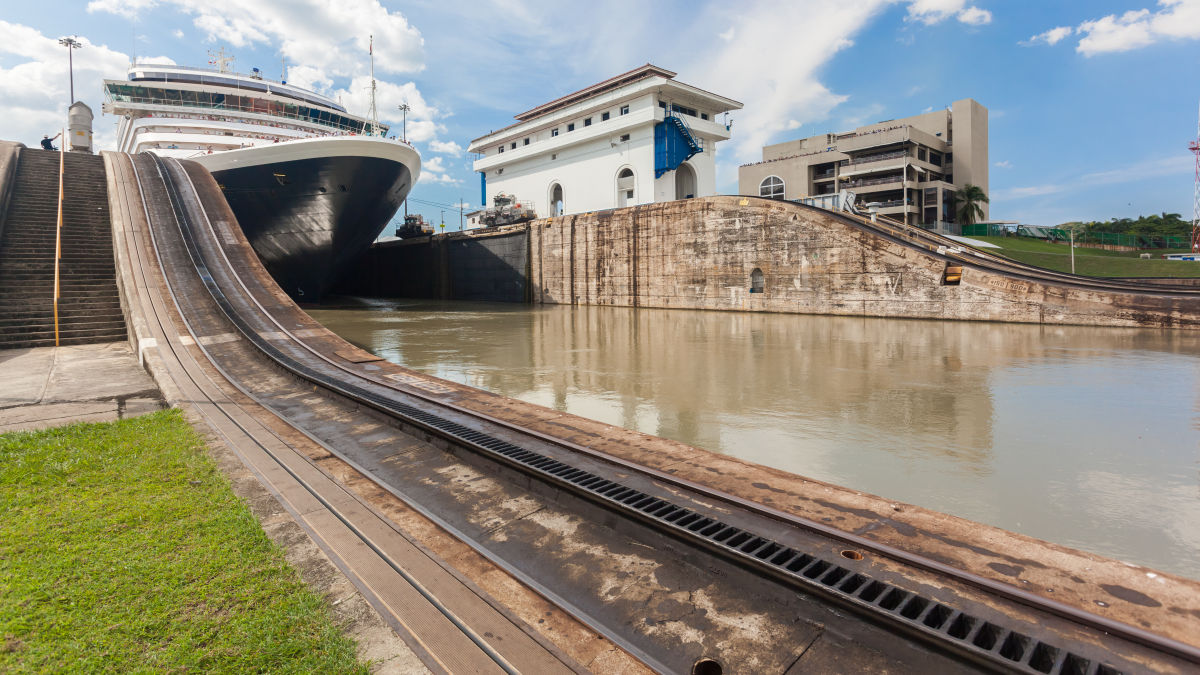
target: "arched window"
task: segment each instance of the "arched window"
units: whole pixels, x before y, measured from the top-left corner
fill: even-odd
[[[551,216],[554,217],[563,215],[564,206],[563,203],[563,190],[560,184],[554,182],[550,189],[550,196],[549,200],[550,206]]]
[[[765,288],[765,281],[763,272],[759,268],[755,268],[750,275],[751,284],[750,289],[750,293],[763,293]]]
[[[616,181],[617,199],[617,207],[625,207],[636,203],[635,198],[635,177],[632,170],[628,167],[623,169],[618,173]]]
[[[775,199],[784,199],[784,183],[782,179],[776,176],[769,176],[760,183],[760,196]]]

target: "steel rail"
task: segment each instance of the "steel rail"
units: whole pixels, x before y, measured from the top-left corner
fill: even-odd
[[[579,445],[502,419],[421,393],[399,388],[395,384],[356,372],[316,350],[295,334],[261,304],[230,262],[222,247],[216,245],[243,291],[265,317],[295,344],[330,366],[351,376],[470,418],[476,419],[539,441],[685,489],[702,496],[736,506],[746,511],[884,556],[913,567],[936,573],[1036,610],[1061,617],[1080,625],[1104,631],[1134,642],[1200,664],[1200,649],[1137,627],[1113,620],[1062,602],[922,556],[771,507],[588,447]],[[381,406],[346,389],[316,380],[287,363],[279,361],[279,365],[295,375],[394,417],[401,416],[394,410]],[[445,432],[412,419],[404,420],[445,438]],[[462,445],[462,438],[449,437],[457,445]],[[252,335],[249,341],[262,349]],[[565,481],[561,484],[572,490],[571,484]],[[213,228],[214,241],[219,241]]]
[[[270,448],[256,439],[255,435],[240,421],[218,406],[228,421],[252,439],[261,450],[273,460],[386,564],[398,574],[485,654],[500,668],[511,675],[518,675],[519,671],[480,635],[460,618],[431,592],[347,518]],[[194,343],[225,378],[243,393],[248,393],[219,364],[200,339],[200,335],[180,304],[174,287],[170,283],[160,254],[158,264],[160,273],[167,282],[169,296]],[[138,183],[151,240],[156,252],[160,250],[151,225],[151,218],[145,198],[144,184],[135,164],[131,161],[130,166]],[[156,164],[165,187],[171,191],[170,178],[165,175],[159,159]],[[172,212],[181,230],[179,208],[172,198]],[[268,433],[283,442],[274,431],[267,428]],[[304,432],[288,422],[293,429]],[[155,316],[161,325],[162,317]],[[190,244],[185,239],[185,246],[190,248]],[[255,396],[251,399],[259,402]]]

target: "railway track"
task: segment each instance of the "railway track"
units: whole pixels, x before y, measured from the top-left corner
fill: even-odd
[[[142,156],[129,159],[151,241],[137,265],[143,289],[156,287],[146,267],[154,257],[166,285],[150,312],[178,361],[175,376],[221,388],[210,374],[200,378],[199,352],[245,399],[274,413],[292,429],[264,434],[261,424],[213,403],[210,421],[232,437],[241,431],[330,512],[339,510],[310,464],[279,446],[282,438],[303,438],[348,464],[574,618],[656,671],[681,671],[720,664],[730,672],[819,670],[833,663],[907,671],[985,670],[1052,673],[1102,673],[1185,670],[1200,663],[1195,647],[784,511],[772,508],[491,415],[465,404],[462,390],[393,366],[347,345],[312,321],[271,284],[229,215],[211,213],[219,194],[205,172],[173,160]],[[454,608],[446,606],[408,570],[401,554],[384,550],[354,519],[341,515],[347,541],[363,543],[432,608],[430,622],[453,625],[473,646],[481,661],[504,672],[533,671],[530,665],[502,652]],[[454,472],[456,462],[494,480],[492,490],[510,499],[529,500],[528,513],[497,526],[488,524],[486,509],[470,510],[470,495],[436,483]],[[640,606],[603,590],[611,580],[626,584],[624,593],[646,579],[604,560],[632,550],[651,562],[657,586]],[[525,634],[528,654],[539,651],[566,671],[582,667],[544,636]],[[545,526],[522,532],[531,519],[551,512],[578,522],[574,531]],[[687,590],[687,603],[706,597],[709,615],[681,619],[677,588]],[[404,437],[421,439],[416,461],[388,453]],[[581,565],[594,568],[602,584],[547,567]],[[745,620],[749,608],[760,621],[755,639],[732,619]],[[169,340],[172,320],[188,327],[183,340]],[[706,638],[684,641],[688,621]],[[658,576],[679,577],[676,585],[662,583]],[[406,621],[393,605],[393,625]],[[424,655],[438,664],[435,646]],[[422,471],[428,480],[414,479],[411,470]],[[511,625],[519,623],[492,606]],[[295,398],[299,382],[306,400]],[[202,391],[183,393],[202,400]]]

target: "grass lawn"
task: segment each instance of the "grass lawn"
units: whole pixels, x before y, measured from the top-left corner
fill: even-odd
[[[1200,277],[1200,262],[1162,260],[1162,253],[1186,253],[1187,249],[1164,249],[1149,251],[1156,259],[1144,260],[1139,257],[1140,251],[1126,252],[1087,248],[1075,248],[1076,274],[1099,277]],[[985,250],[1026,263],[1061,272],[1071,272],[1070,249],[1067,244],[1054,244],[1027,237],[982,237],[969,237],[991,243],[1002,248]]]
[[[170,410],[108,424],[79,424],[46,431],[0,435],[0,653],[0,672],[358,672],[367,672],[356,660],[354,642],[339,631],[323,601],[302,582],[203,449],[203,442],[177,411]]]

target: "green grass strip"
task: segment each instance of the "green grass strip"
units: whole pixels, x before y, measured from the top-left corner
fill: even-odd
[[[1200,277],[1200,262],[1163,260],[1161,254],[1187,252],[1187,248],[1147,251],[1153,254],[1155,259],[1140,259],[1141,251],[1117,251],[1080,247],[1075,249],[1075,270],[1077,274],[1096,277],[1165,277],[1188,278]],[[1000,249],[981,249],[992,253],[996,253],[1017,261],[1061,272],[1071,272],[1070,249],[1067,244],[1055,244],[1027,237],[1003,237],[982,236],[969,238],[996,244]]]
[[[175,409],[108,424],[78,424],[41,432],[0,434],[0,672],[363,672],[367,669],[356,662],[354,641],[340,633],[322,599],[304,584],[206,453],[202,440]]]

